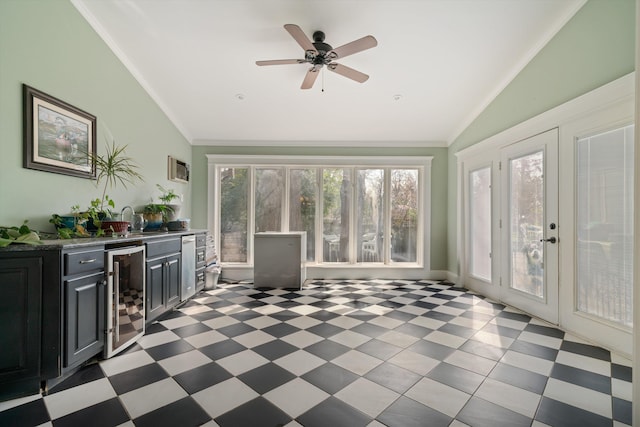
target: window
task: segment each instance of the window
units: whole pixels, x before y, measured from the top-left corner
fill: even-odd
[[[252,237],[254,233],[269,231],[305,231],[307,235],[306,261],[319,265],[424,265],[425,226],[429,217],[423,194],[429,195],[427,181],[431,157],[403,158],[359,158],[360,164],[346,164],[346,158],[279,157],[260,159],[251,156],[245,164],[237,164],[244,156],[227,156],[235,163],[220,161],[226,156],[210,156],[210,177],[214,184],[216,210],[213,214],[213,228],[219,242],[221,263],[252,264]]]
[[[577,250],[577,307],[579,311],[613,322],[631,327],[633,320],[633,193],[634,126],[622,128],[577,140],[577,208],[576,212]]]
[[[489,282],[491,281],[491,167],[487,167],[480,169],[469,172],[469,273],[474,276]]]

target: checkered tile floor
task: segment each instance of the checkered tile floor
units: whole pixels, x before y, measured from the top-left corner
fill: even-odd
[[[439,281],[311,281],[300,291],[254,289],[250,284],[227,284],[203,293],[163,320],[152,325],[140,342],[114,358],[85,367],[46,395],[0,403],[0,426],[109,426],[122,425],[151,426],[403,426],[631,426],[631,373],[630,362],[510,308]]]

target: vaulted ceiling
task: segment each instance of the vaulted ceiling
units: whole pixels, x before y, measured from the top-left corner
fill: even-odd
[[[586,0],[71,0],[77,8],[189,141],[195,144],[314,144],[332,142],[447,146],[465,128],[582,6]],[[323,68],[312,89],[299,89],[310,64],[300,64],[257,67],[256,60],[305,58],[303,50],[282,26],[296,23],[311,40],[314,30],[324,31],[327,43],[335,48],[369,34],[377,38],[378,46],[336,61],[371,76],[360,84]]]

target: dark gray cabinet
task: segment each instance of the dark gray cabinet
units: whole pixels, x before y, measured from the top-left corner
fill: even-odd
[[[146,249],[147,256],[146,265],[146,284],[147,288],[146,311],[146,324],[150,323],[175,306],[180,302],[181,268],[181,241],[180,237],[146,242]]]
[[[55,304],[59,277],[59,253],[55,251],[31,251],[0,252],[0,255],[0,332],[0,399],[4,400],[40,392],[42,377],[58,374],[57,356],[59,349],[59,328],[55,320],[60,308]],[[54,297],[54,304],[47,303],[47,297]]]
[[[105,338],[105,288],[104,265],[104,246],[103,245],[71,251],[63,252],[64,266],[63,289],[64,312],[63,321],[63,341],[64,345],[63,360],[63,368],[69,368],[79,365],[104,350]]]
[[[197,233],[196,236],[196,293],[204,289],[206,280],[205,272],[206,264],[206,239],[207,233]]]

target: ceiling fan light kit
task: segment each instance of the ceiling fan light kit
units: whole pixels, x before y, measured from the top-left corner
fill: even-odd
[[[307,72],[300,89],[311,89],[322,67],[325,66],[328,70],[360,83],[364,83],[370,76],[354,69],[333,61],[377,46],[377,40],[371,35],[366,36],[346,44],[334,49],[332,46],[324,42],[325,38],[324,32],[316,30],[313,34],[313,42],[306,36],[299,26],[292,24],[286,24],[284,27],[294,39],[305,50],[305,55],[304,59],[292,59],[256,61],[257,66],[276,65],[299,64],[311,64],[312,66]]]

